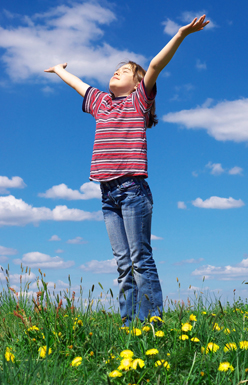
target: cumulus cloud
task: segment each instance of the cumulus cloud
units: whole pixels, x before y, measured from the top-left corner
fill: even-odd
[[[196,67],[199,71],[204,70],[208,69],[207,68],[207,66],[205,62],[201,62],[198,58],[196,62]]]
[[[49,240],[50,241],[61,241],[61,237],[60,239],[57,235],[53,235]]]
[[[236,166],[232,168],[227,172],[231,175],[242,175],[243,169],[240,167]]]
[[[197,258],[199,259],[190,258],[192,259],[188,259],[184,260],[174,263],[174,265],[178,265],[193,264],[197,264],[203,261],[205,259],[201,258]]]
[[[211,169],[211,174],[216,176],[221,174],[225,172],[225,170],[223,169],[221,164],[219,163],[213,163],[209,162],[206,166],[206,167]]]
[[[46,191],[45,193],[39,193],[38,196],[48,198],[58,199],[75,200],[86,200],[95,198],[100,199],[101,197],[100,185],[96,183],[92,182],[88,182],[83,184],[80,188],[81,193],[77,190],[73,190],[69,188],[68,187],[67,185],[63,183],[59,185],[54,186]]]
[[[24,285],[25,285],[25,283],[34,281],[36,278],[35,274],[31,272],[30,273],[20,274],[9,274],[8,278],[11,286],[16,284],[19,285],[21,280]],[[1,270],[0,272],[0,281],[5,281],[5,276],[3,272]]]
[[[0,255],[14,255],[18,253],[18,251],[16,249],[10,248],[5,247],[0,245]]]
[[[57,256],[56,257],[52,257],[46,254],[45,254],[38,252],[31,252],[24,254],[22,259],[15,259],[13,263],[18,264],[22,263],[25,267],[26,266],[33,268],[38,268],[43,269],[41,268],[55,269],[53,268],[60,269],[69,268],[73,266],[75,264],[74,261],[66,261],[66,262],[61,258]]]
[[[248,271],[248,256],[245,256],[245,257],[240,263],[232,265],[220,266],[206,265],[202,266],[199,268],[195,269],[192,273],[192,275],[197,276],[205,276],[206,279],[210,279],[227,280],[243,279],[247,279]]]
[[[186,204],[182,201],[178,201],[177,204],[178,209],[187,209],[187,208]]]
[[[158,236],[152,234],[151,236],[151,240],[163,240],[163,238],[162,237],[158,237]]]
[[[53,220],[56,221],[67,221],[102,220],[102,211],[92,212],[88,212],[78,209],[73,208],[71,209],[64,205],[62,206],[57,206],[52,210],[48,208],[44,207],[34,207],[28,204],[21,199],[16,199],[14,196],[10,195],[5,197],[0,197],[0,226],[23,226],[29,223],[37,224],[41,221]]]
[[[24,81],[33,76],[38,79],[54,82],[58,81],[58,77],[43,72],[46,68],[59,63],[63,63],[69,60],[69,70],[76,75],[88,79],[95,79],[104,84],[109,80],[110,76],[119,62],[128,58],[142,64],[146,59],[142,56],[126,50],[121,51],[107,43],[104,34],[104,28],[117,21],[117,17],[111,9],[96,2],[72,2],[67,5],[59,5],[46,12],[29,16],[7,14],[11,24],[11,18],[15,17],[15,25],[19,20],[19,26],[11,26],[7,28],[0,27],[0,46],[3,51],[2,58],[7,72],[12,81]],[[50,89],[45,89],[45,92],[50,92]]]
[[[0,176],[0,193],[3,194],[7,194],[10,192],[6,189],[11,188],[22,188],[26,187],[26,185],[23,180],[23,179],[17,176],[15,176],[10,179],[8,177],[4,176]]]
[[[84,271],[89,271],[98,274],[105,274],[116,273],[117,271],[117,266],[116,261],[114,258],[110,260],[101,261],[97,260],[92,260],[83,265],[80,266],[80,268]]]
[[[172,20],[168,18],[166,18],[168,19],[161,24],[164,25],[164,33],[170,35],[168,36],[173,36],[177,33],[179,29],[182,25],[177,24],[177,23]]]
[[[83,239],[83,238],[79,236],[73,239],[69,239],[67,242],[67,243],[72,244],[84,244],[88,242],[84,240]]]
[[[236,200],[231,197],[227,198],[223,198],[215,196],[213,196],[204,201],[200,198],[195,199],[197,200],[192,201],[192,203],[195,207],[209,209],[224,209],[239,208],[245,205],[243,201],[241,199],[237,200]]]
[[[163,116],[163,121],[166,122],[180,124],[182,128],[193,129],[193,130],[202,129],[206,130],[209,135],[220,141],[225,141],[244,142],[248,141],[248,127],[247,123],[248,119],[248,98],[231,101],[224,101],[219,103],[212,107],[198,107],[194,109],[184,110],[177,112],[169,113]]]

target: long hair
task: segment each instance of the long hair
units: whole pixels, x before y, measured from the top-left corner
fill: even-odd
[[[146,71],[138,64],[132,61],[127,61],[129,62],[123,62],[118,65],[118,68],[126,64],[128,64],[130,65],[132,69],[133,75],[134,80],[135,80],[140,83],[141,81],[144,77],[146,73]],[[150,128],[154,125],[155,126],[158,122],[158,120],[155,111],[155,100],[152,105],[150,110],[149,117],[148,128]],[[112,96],[114,96],[112,92]]]

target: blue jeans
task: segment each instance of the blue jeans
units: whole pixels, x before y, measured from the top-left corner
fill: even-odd
[[[161,316],[163,306],[162,291],[155,263],[152,254],[152,248],[150,243],[151,237],[151,225],[153,201],[151,192],[148,184],[143,177],[122,177],[112,181],[101,183],[102,201],[102,206],[103,214],[114,257],[116,258],[119,275],[118,279],[119,289],[119,298],[120,314],[126,326],[137,316],[142,322],[149,316]]]

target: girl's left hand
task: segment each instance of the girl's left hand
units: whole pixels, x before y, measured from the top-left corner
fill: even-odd
[[[191,23],[187,25],[180,28],[179,31],[183,36],[184,37],[192,33],[197,32],[204,29],[203,28],[211,21],[205,21],[206,15],[202,15],[199,19],[195,18],[194,19]]]

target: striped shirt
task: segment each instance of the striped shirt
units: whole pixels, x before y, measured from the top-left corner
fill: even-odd
[[[142,176],[147,177],[147,149],[146,130],[149,120],[149,112],[156,95],[156,84],[151,93],[150,97],[147,96],[143,80],[135,91],[128,96],[113,99],[109,93],[102,92],[95,88],[89,87],[86,92],[83,103],[83,111],[91,114],[96,120],[96,128],[92,159],[91,163],[90,180],[101,181],[109,181],[124,176]]]

